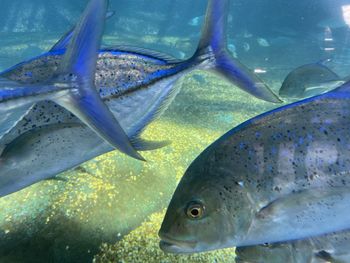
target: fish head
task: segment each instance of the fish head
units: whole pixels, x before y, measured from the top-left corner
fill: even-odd
[[[214,200],[200,198],[200,195],[189,197],[189,198],[180,203],[179,200],[174,200],[169,207],[160,230],[159,235],[161,239],[160,243],[160,247],[163,251],[173,253],[192,253],[214,249],[220,247],[218,241],[220,238],[220,232],[224,228],[221,224],[220,215],[220,208],[214,208],[215,204]]]
[[[241,191],[242,186],[235,184],[234,189],[230,187],[231,196],[228,196],[224,189],[219,186],[221,178],[218,170],[212,164],[213,160],[211,158],[207,159],[199,155],[199,159],[193,162],[183,177],[176,190],[170,203],[160,230],[159,235],[161,239],[160,247],[163,251],[173,253],[194,253],[230,247],[234,246],[236,234],[247,230],[250,221],[249,216],[243,217],[248,220],[242,220],[243,216],[239,214],[240,207],[249,206],[246,200],[240,199],[242,195],[236,194],[236,191]],[[236,205],[231,205],[235,196],[238,198],[234,201]]]

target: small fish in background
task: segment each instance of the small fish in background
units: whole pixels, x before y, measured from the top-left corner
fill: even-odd
[[[289,263],[324,263],[328,262],[335,263],[346,263],[350,262],[350,230],[341,232],[333,233],[322,236],[316,237],[284,243],[267,244],[263,245],[236,248],[236,263],[278,263],[282,262]]]
[[[188,23],[188,25],[192,26],[197,27],[203,24],[203,23],[205,19],[205,17],[203,16],[199,16],[192,18]]]
[[[247,52],[250,50],[250,44],[246,42],[244,42],[242,46],[244,51]]]
[[[171,200],[159,233],[161,250],[172,253],[191,253],[223,248],[249,246],[303,239],[350,229],[350,146],[350,81],[341,86],[327,93],[310,98],[281,107],[253,118],[234,128],[213,143],[195,159],[184,174]]]
[[[259,45],[260,46],[265,47],[269,47],[270,45],[270,44],[266,39],[262,38],[257,38],[257,42]]]
[[[251,38],[253,36],[249,31],[245,30],[244,30],[243,34],[243,38]]]
[[[139,159],[143,158],[136,151],[152,150],[166,146],[168,142],[149,142],[141,138],[141,134],[148,125],[165,111],[182,87],[176,83],[194,70],[210,70],[232,83],[232,87],[238,87],[259,98],[276,103],[282,102],[260,78],[231,56],[227,48],[225,27],[227,22],[228,0],[209,0],[208,5],[205,26],[196,52],[188,60],[180,60],[161,52],[130,46],[118,46],[93,50],[97,55],[94,87],[99,93],[95,99],[100,107],[106,107],[102,112],[99,107],[85,107],[89,97],[81,101],[79,97],[72,97],[76,101],[71,105],[85,106],[79,108],[98,115],[97,122],[103,112],[114,120],[112,121],[102,118],[105,122],[92,128],[84,124],[88,118],[78,118],[70,113],[70,100],[64,100],[59,96],[61,108],[55,101],[45,101],[51,90],[37,89],[37,85],[55,77],[57,66],[64,60],[63,66],[71,65],[65,60],[66,56],[73,59],[77,58],[71,47],[78,51],[76,43],[87,46],[97,24],[100,31],[104,20],[100,7],[90,8],[84,17],[84,23],[79,23],[87,26],[83,32],[78,31],[68,32],[49,52],[13,67],[0,74],[4,80],[1,84],[13,84],[15,88],[8,90],[7,98],[0,93],[0,107],[7,109],[8,103],[18,107],[17,102],[26,102],[25,108],[20,110],[18,115],[12,116],[10,120],[0,118],[0,147],[1,151],[0,184],[0,197],[9,194],[42,180],[53,177],[59,173],[75,167],[80,164],[97,156],[115,149],[114,145],[101,136],[95,136],[101,131],[106,132],[120,143],[130,142],[131,148],[127,154]],[[109,126],[120,122],[119,134]],[[92,0],[95,5],[105,5],[104,0]],[[24,93],[22,89],[17,89],[19,83],[31,92]],[[69,88],[65,85],[59,85],[63,92]],[[73,73],[72,80],[80,80]],[[127,137],[118,136],[124,131]],[[74,67],[82,70],[84,67]],[[107,109],[113,115],[109,116]],[[82,59],[77,61],[91,61]],[[55,153],[55,158],[50,157]]]
[[[232,44],[228,44],[228,49],[231,53],[233,57],[237,58],[237,50],[235,45],[231,43]]]
[[[322,64],[324,62],[319,62],[317,63],[307,64],[299,67],[290,72],[287,76],[283,82],[281,87],[279,91],[279,95],[284,98],[289,99],[300,99],[310,97],[324,93],[342,85],[347,80],[340,77],[326,66]]]

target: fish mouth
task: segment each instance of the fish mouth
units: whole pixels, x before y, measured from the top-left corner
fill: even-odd
[[[167,236],[163,235],[160,234],[161,241],[159,243],[160,249],[167,253],[171,253],[182,254],[191,253],[195,252],[195,249],[197,242],[195,241],[179,240],[171,238]]]

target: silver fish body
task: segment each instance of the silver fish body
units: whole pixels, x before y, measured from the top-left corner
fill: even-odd
[[[133,52],[121,51],[116,48],[115,50],[101,50],[99,53],[96,67],[95,80],[95,84],[103,98],[108,95],[118,95],[124,91],[126,92],[143,86],[147,86],[152,83],[162,78],[178,73],[186,67],[180,63],[169,63],[164,59],[154,58],[148,55]],[[28,61],[19,64],[7,70],[0,75],[1,77],[27,84],[33,84],[46,81],[54,76],[58,66],[61,62],[65,50],[58,50],[53,52],[49,52]]]
[[[1,162],[0,177],[0,196],[6,195],[38,181],[38,178],[50,178],[61,172],[74,167],[85,161],[114,149],[96,135],[76,117],[65,109],[53,102],[47,101],[42,101],[33,106],[23,118],[2,135],[1,144],[2,152],[0,158]],[[176,81],[189,71],[184,70],[181,74],[176,74],[159,81],[159,72],[176,69],[177,65],[170,66],[164,62],[148,57],[140,59],[139,55],[120,53],[116,56],[108,52],[100,54],[97,64],[96,83],[101,97],[127,133],[128,137],[137,142],[140,134],[148,124],[165,110],[180,89],[181,85],[175,85]],[[54,73],[54,66],[61,57],[55,56],[48,56],[37,59],[5,73],[7,78],[26,83],[40,81]],[[142,142],[143,148],[137,150],[144,150],[161,147],[163,143],[154,143]],[[132,62],[136,66],[132,69],[130,65]],[[29,78],[27,72],[33,73]],[[154,78],[144,76],[151,76],[154,72]]]
[[[161,248],[166,251],[178,253],[187,252],[196,252],[234,246],[247,246],[301,239],[343,230],[350,228],[349,214],[350,204],[350,134],[350,83],[347,83],[331,92],[282,107],[254,118],[233,129],[210,146],[193,162],[184,175],[170,203],[159,234],[161,238]]]

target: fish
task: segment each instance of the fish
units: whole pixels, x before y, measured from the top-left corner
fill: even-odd
[[[334,72],[326,66],[322,64],[322,61],[317,63],[313,63],[300,66],[290,72],[285,78],[279,91],[279,96],[283,98],[292,99],[300,99],[310,97],[327,92],[345,83],[347,78],[341,78]]]
[[[203,16],[199,16],[192,18],[188,23],[188,25],[193,26],[201,26],[199,25],[203,24],[205,17]]]
[[[253,34],[248,31],[247,30],[246,28],[243,32],[243,38],[249,38],[253,37]]]
[[[119,150],[137,159],[143,160],[142,156],[135,150],[125,132],[101,98],[98,93],[95,86],[95,74],[97,57],[103,34],[105,17],[107,13],[107,0],[90,0],[84,12],[73,31],[71,35],[71,40],[62,56],[60,61],[57,61],[50,77],[41,82],[35,84],[27,83],[20,83],[6,79],[0,80],[0,111],[4,117],[0,122],[4,122],[7,124],[2,127],[3,132],[17,122],[16,118],[21,115],[25,115],[30,108],[35,102],[45,100],[50,100],[55,102],[68,110],[80,119],[98,135]],[[30,76],[32,72],[27,72]]]
[[[234,128],[222,136],[201,153],[189,166],[177,187],[170,202],[159,232],[161,250],[172,253],[192,253],[230,247],[239,247],[291,241],[350,229],[350,157],[350,81],[332,91],[283,106],[255,117]]]
[[[290,263],[324,263],[328,262],[335,263],[345,263],[350,262],[350,230],[339,232],[337,232],[321,236],[288,242],[245,247],[240,247],[236,248],[236,263],[263,263],[267,262],[272,263],[277,263],[281,262]]]
[[[244,51],[247,52],[250,50],[250,46],[249,43],[245,42],[244,42],[242,46]]]
[[[270,45],[270,43],[264,38],[258,38],[256,39],[258,44],[259,44],[259,46],[265,47],[269,47]]]
[[[229,44],[228,47],[228,49],[231,53],[233,57],[237,58],[237,50],[235,45],[233,44]]]
[[[193,57],[187,60],[180,60],[159,52],[131,46],[121,46],[99,49],[95,77],[95,84],[102,100],[120,123],[136,151],[153,150],[167,145],[169,141],[151,142],[141,139],[141,134],[148,124],[160,116],[174,99],[180,90],[182,78],[196,69],[209,70],[221,76],[236,86],[261,99],[277,103],[282,101],[261,80],[237,60],[230,56],[226,48],[226,33],[227,0],[210,0],[208,6],[205,25],[202,31],[202,36],[198,48]],[[13,193],[42,180],[53,177],[62,172],[75,167],[95,157],[115,149],[107,142],[98,136],[77,117],[53,101],[38,101],[26,113],[20,112],[21,118],[12,118],[13,122],[0,132],[0,197]],[[49,52],[33,59],[19,64],[0,74],[1,78],[25,84],[32,84],[44,82],[54,75],[56,64],[62,59],[67,43],[70,43],[71,34],[67,33]],[[0,123],[9,123],[3,119]]]

